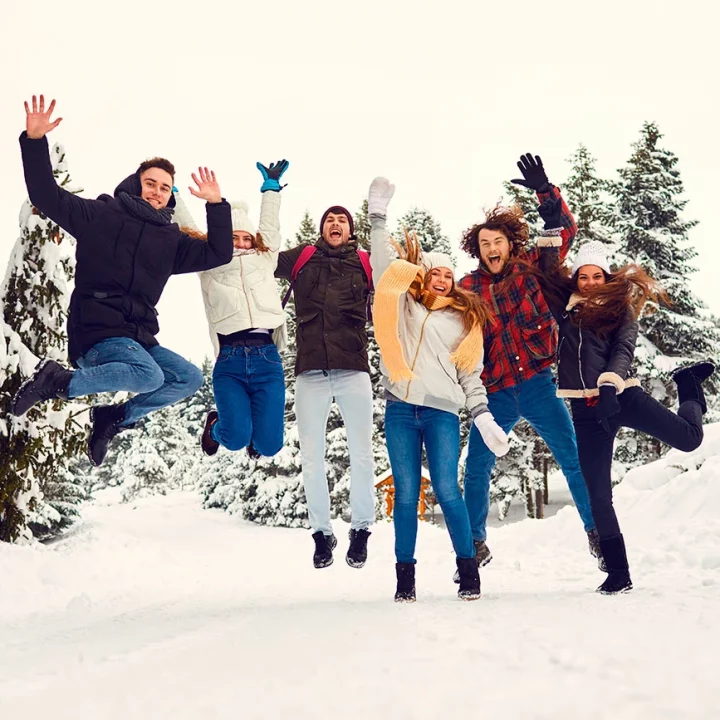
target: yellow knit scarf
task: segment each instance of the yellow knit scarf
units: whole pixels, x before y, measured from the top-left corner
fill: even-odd
[[[373,312],[375,336],[381,350],[383,361],[389,373],[390,381],[394,383],[413,379],[415,377],[404,355],[399,336],[399,315],[400,299],[405,293],[409,293],[417,301],[421,302],[430,312],[450,308],[460,311],[464,310],[453,297],[435,295],[424,289],[425,269],[404,260],[395,260],[383,274],[376,285]],[[482,326],[478,324],[462,339],[455,351],[450,355],[450,360],[460,369],[469,372],[473,372],[483,356],[483,337]]]

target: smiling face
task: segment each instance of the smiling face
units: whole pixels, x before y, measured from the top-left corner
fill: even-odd
[[[447,296],[452,291],[454,283],[454,275],[452,269],[441,267],[430,269],[426,274],[424,284],[425,289],[431,293],[438,296]]]
[[[501,272],[510,258],[511,244],[507,237],[500,231],[483,228],[479,231],[478,240],[481,261],[492,274],[497,274]]]
[[[161,209],[167,206],[172,193],[173,179],[169,173],[157,167],[152,167],[143,171],[140,176],[141,188],[141,197],[153,207],[156,209]]]
[[[338,247],[348,242],[350,238],[350,227],[348,217],[343,213],[329,213],[323,223],[322,234],[323,239],[332,247]]]
[[[254,245],[254,239],[253,235],[245,231],[233,231],[233,245],[235,249],[251,249]]]
[[[593,265],[584,265],[578,270],[577,277],[577,284],[578,292],[582,295],[588,294],[598,287],[606,284],[606,279],[604,271],[600,267]]]

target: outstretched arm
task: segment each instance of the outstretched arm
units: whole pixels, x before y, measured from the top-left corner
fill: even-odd
[[[46,134],[59,125],[62,117],[52,121],[51,116],[55,106],[55,99],[51,102],[49,108],[45,110],[44,96],[32,96],[32,109],[25,101],[26,121],[26,131],[20,135],[20,142],[25,179],[31,203],[39,210],[77,239],[82,234],[82,230],[95,216],[102,205],[100,201],[81,198],[59,187],[54,178]]]
[[[387,214],[387,208],[396,188],[384,177],[376,177],[371,184],[368,195],[368,212],[371,228],[370,240],[371,244],[371,252],[370,256],[373,276],[377,282],[390,265],[397,257],[397,253],[391,242],[389,233],[386,226]]]
[[[265,244],[269,248],[269,252],[262,254],[276,266],[281,243],[279,215],[280,207],[280,192],[286,185],[280,186],[280,180],[289,166],[289,162],[285,159],[275,163],[271,163],[267,167],[258,162],[256,166],[260,171],[263,177],[263,183],[261,187],[262,200],[259,225],[258,230]]]

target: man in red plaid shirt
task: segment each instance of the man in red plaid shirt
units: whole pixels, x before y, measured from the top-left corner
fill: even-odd
[[[557,347],[557,327],[535,277],[521,272],[514,259],[536,264],[539,260],[539,246],[557,246],[561,258],[565,257],[578,229],[574,219],[557,188],[550,184],[540,158],[527,154],[517,163],[524,177],[512,182],[535,190],[541,203],[539,211],[546,224],[536,247],[529,247],[529,229],[519,209],[498,207],[489,213],[485,221],[472,227],[464,236],[463,248],[470,256],[479,260],[479,267],[460,281],[460,287],[479,294],[491,307],[496,317],[495,323],[486,325],[484,337],[485,353],[482,377],[488,393],[489,411],[507,434],[521,418],[525,418],[547,444],[563,472],[588,536],[591,553],[599,558],[599,548],[587,490],[579,463],[576,440],[570,416],[564,401],[556,396],[556,388],[551,370]],[[479,566],[487,564],[492,557],[486,543],[486,522],[489,509],[489,491],[495,456],[486,446],[474,425],[471,431],[464,478],[465,498],[470,517]]]

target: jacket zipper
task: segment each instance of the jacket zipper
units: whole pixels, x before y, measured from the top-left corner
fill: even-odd
[[[243,291],[243,294],[245,298],[248,309],[251,327],[254,327],[254,323],[253,321],[251,308],[248,297],[244,282],[243,267],[242,260],[240,257],[240,269],[241,283]]]
[[[414,373],[414,369],[423,339],[425,325],[429,319],[431,312],[432,311],[428,311],[426,317],[423,321],[421,328],[420,336],[416,350],[410,370]],[[407,388],[404,400],[408,399],[412,378],[408,382]]]
[[[579,332],[578,356],[578,360],[579,374],[580,378],[583,388],[583,393],[586,389],[586,386],[584,380],[582,369],[581,355],[582,343],[582,324],[580,319],[578,326]]]

